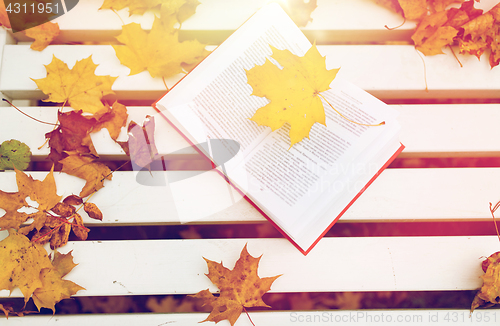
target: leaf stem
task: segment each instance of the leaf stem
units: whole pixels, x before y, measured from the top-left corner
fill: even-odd
[[[56,124],[48,122],[42,121],[31,116],[27,114],[18,108],[14,105],[8,100],[4,98],[1,99],[6,102],[21,113],[26,116],[38,122],[51,125],[58,126],[60,125]]]
[[[109,173],[101,179],[101,183],[102,182],[109,176],[121,168],[128,163],[132,161],[130,160],[129,160],[125,162],[113,171]]]
[[[406,22],[406,17],[402,17],[405,19],[404,20],[399,26],[393,27],[392,28],[387,26],[388,25],[384,25],[384,27],[388,30],[394,30],[403,26]]]
[[[169,88],[166,83],[165,78],[166,77],[162,77],[162,81],[163,81],[165,87],[166,87],[168,93],[169,89]]]
[[[62,222],[68,224],[81,228],[89,232],[91,230],[83,226],[79,225],[68,221],[68,219],[65,219],[60,217],[56,215],[53,215],[48,212],[46,212],[47,214],[56,219],[57,219]],[[70,218],[74,215],[72,215],[68,217]]]
[[[348,118],[341,113],[336,109],[333,106],[322,94],[318,93],[316,94],[319,96],[327,102],[333,110],[343,118],[350,122],[354,123],[358,125],[367,126],[378,126],[385,125],[385,121],[380,122],[382,123],[374,124],[365,124],[354,121]]]
[[[493,218],[493,220],[495,227],[497,235],[500,242],[500,235],[497,224],[495,218],[494,213],[500,206],[500,200],[499,203],[498,201],[492,209],[492,205],[491,201],[489,204],[490,206],[490,211]]]
[[[249,313],[248,312],[244,306],[243,307],[242,305],[243,309],[247,315],[252,325],[255,326],[255,325],[250,317]]]

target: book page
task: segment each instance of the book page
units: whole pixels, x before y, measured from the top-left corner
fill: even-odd
[[[339,179],[344,175],[353,175],[353,169],[366,170],[366,163],[361,155],[370,145],[376,150],[384,146],[387,139],[384,134],[393,135],[400,129],[395,119],[397,113],[375,98],[347,82],[336,79],[331,85],[332,89],[323,93],[326,99],[339,111],[350,118],[365,124],[375,124],[386,120],[386,125],[376,127],[360,126],[346,120],[337,113],[325,102],[323,103],[326,115],[326,126],[318,123],[314,124],[310,132],[310,139],[306,138],[289,149],[290,141],[288,134],[289,125],[271,133],[245,160],[246,169],[249,175],[249,185],[248,194],[262,206],[270,209],[275,219],[290,232],[295,229],[294,225],[304,226],[308,220],[303,218],[304,214],[310,211],[313,204],[317,207],[331,202],[346,190],[347,184]],[[372,176],[380,167],[376,166],[370,172]],[[324,197],[324,192],[329,195],[326,201]]]

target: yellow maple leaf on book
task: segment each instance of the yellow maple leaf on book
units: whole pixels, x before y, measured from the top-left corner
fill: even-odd
[[[269,126],[273,131],[281,127],[286,123],[290,123],[290,136],[291,146],[300,141],[305,137],[309,137],[309,132],[312,126],[317,122],[325,125],[325,111],[319,93],[328,90],[339,69],[326,70],[325,58],[321,55],[314,44],[303,57],[299,57],[286,50],[280,50],[271,46],[273,53],[271,57],[277,61],[283,68],[282,69],[267,59],[264,65],[254,67],[247,71],[248,84],[252,85],[254,96],[265,97],[271,101],[267,106],[259,108],[251,119],[261,125]]]

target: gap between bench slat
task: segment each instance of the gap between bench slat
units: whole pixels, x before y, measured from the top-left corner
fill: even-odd
[[[382,99],[460,99],[469,98],[500,99],[497,86],[500,75],[500,69],[491,69],[485,56],[480,62],[476,57],[458,55],[464,66],[459,68],[458,63],[447,49],[447,55],[439,55],[425,58],[428,92],[426,88],[422,59],[411,45],[331,45],[333,46],[318,46],[319,51],[327,57],[327,65],[329,69],[341,67],[339,75],[376,96]],[[4,49],[3,65],[0,77],[0,91],[14,99],[39,99],[45,97],[30,78],[44,78],[46,74],[44,64],[50,64],[53,53],[71,67],[75,62],[91,55],[95,63],[99,65],[96,70],[96,74],[103,75],[119,76],[112,87],[119,99],[148,100],[154,101],[166,92],[161,78],[152,79],[146,71],[128,77],[129,69],[121,65],[112,47],[107,45],[56,45],[47,47],[43,52],[31,51],[27,45],[6,45]],[[167,79],[167,84],[170,88],[182,75]]]
[[[71,251],[77,266],[65,277],[86,288],[75,295],[80,296],[131,295],[189,294],[209,288],[213,292],[219,291],[204,274],[208,272],[207,265],[203,258],[224,263],[225,267],[232,269],[243,247],[247,244],[249,253],[255,257],[261,256],[258,273],[261,278],[284,274],[272,284],[271,292],[413,291],[475,290],[481,286],[481,263],[483,259],[498,250],[498,238],[494,236],[474,237],[403,237],[323,238],[307,256],[302,255],[287,239],[219,239],[110,241],[92,241],[70,242],[59,250],[64,253]],[[18,298],[22,294],[17,288],[11,295]],[[0,294],[3,298],[10,293],[4,289]]]

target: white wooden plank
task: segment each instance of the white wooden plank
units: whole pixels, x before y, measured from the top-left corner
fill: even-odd
[[[78,292],[75,296],[185,294],[195,293],[206,288],[213,292],[219,291],[204,274],[208,272],[207,265],[203,257],[218,262],[222,261],[226,267],[232,269],[243,247],[247,243],[249,253],[255,257],[262,255],[258,271],[260,278],[282,274],[272,285],[271,292],[397,291],[417,291],[475,290],[481,286],[481,263],[483,259],[498,250],[498,238],[494,236],[484,237],[374,237],[352,238],[325,238],[305,257],[287,239],[229,239],[98,241],[71,242],[59,250],[64,253],[72,251],[75,263],[79,264],[66,277],[87,289]],[[12,293],[13,297],[23,296],[16,288]],[[0,294],[3,298],[10,293],[4,289]]]
[[[340,45],[318,47],[321,53],[327,56],[327,65],[328,69],[341,67],[339,75],[378,97],[383,99],[428,98],[500,98],[497,86],[500,75],[500,68],[490,69],[487,57],[483,57],[481,61],[473,56],[457,55],[465,66],[459,69],[458,64],[449,51],[445,50],[448,55],[439,55],[425,58],[428,92],[426,88],[422,59],[411,45]],[[43,65],[50,63],[54,54],[72,67],[76,61],[92,55],[94,62],[99,65],[96,70],[97,75],[119,76],[112,87],[119,99],[134,99],[155,100],[164,94],[166,90],[161,78],[152,79],[147,71],[128,77],[129,69],[121,65],[112,47],[107,45],[94,45],[50,46],[42,52],[33,51],[24,45],[6,45],[4,53],[3,67],[0,77],[0,90],[6,95],[16,99],[25,98],[44,98],[42,92],[36,89],[36,85],[30,78],[38,79],[47,76]],[[170,88],[182,75],[167,80],[167,84]]]
[[[389,32],[383,25],[398,26],[403,21],[402,17],[372,2],[360,0],[352,0],[347,3],[337,0],[318,0],[318,8],[311,14],[312,21],[303,29],[306,33],[319,42],[345,41],[354,42],[369,42],[408,39],[411,31],[415,26],[415,22],[409,22],[400,28]],[[93,41],[113,41],[115,36],[121,32],[121,26],[132,22],[139,23],[146,30],[151,28],[154,14],[151,10],[144,15],[129,15],[128,9],[120,10],[117,15],[110,10],[98,10],[103,2],[99,0],[82,1],[70,12],[53,20],[60,25],[61,35],[57,38],[58,42]],[[256,0],[252,1],[240,0],[231,1],[217,0],[205,0],[197,7],[196,14],[183,23],[180,35],[188,37],[193,36],[205,42],[221,42],[244,22],[269,0]],[[21,33],[14,35],[21,41],[30,40]],[[287,1],[277,1],[284,6],[288,6]]]
[[[253,311],[249,313],[255,325],[273,325],[293,326],[298,324],[315,325],[329,325],[336,324],[350,326],[358,325],[375,326],[384,323],[397,323],[407,325],[433,326],[439,323],[452,323],[457,326],[476,325],[495,325],[500,318],[500,309],[477,310],[469,317],[469,311],[465,309],[411,309],[399,309],[397,310],[332,310],[310,311],[271,311],[267,312]],[[118,314],[48,315],[17,317],[9,317],[9,325],[30,325],[37,324],[50,326],[62,324],[76,326],[98,325],[143,326],[156,326],[173,324],[183,326],[190,326],[194,325],[207,317],[207,313],[156,313],[152,314]],[[243,313],[234,326],[248,326],[252,325],[248,318]],[[221,322],[222,325],[230,323]]]
[[[2,108],[1,112],[0,127],[0,143],[5,140],[16,139],[25,143],[29,146],[32,152],[34,160],[44,160],[49,153],[48,143],[41,147],[45,140],[45,134],[53,130],[54,126],[36,121],[22,114],[13,108]],[[155,116],[155,143],[158,150],[161,155],[170,154],[174,153],[183,155],[196,154],[196,150],[190,147],[188,143],[163,117],[158,114],[156,110],[149,106],[141,107],[127,107],[127,111],[129,116],[127,122],[133,121],[142,126],[146,116]],[[110,137],[106,128],[91,134],[94,146],[102,159],[120,159],[129,160],[119,145],[114,142]],[[45,122],[53,123],[57,123],[57,112],[60,107],[20,107],[19,109],[32,117]],[[127,130],[124,126],[118,139],[120,141],[128,141]]]
[[[444,168],[442,169],[387,169],[379,177],[360,197],[341,218],[340,222],[436,221],[491,221],[488,203],[499,201],[497,181],[500,177],[500,168]],[[189,223],[226,223],[261,222],[265,220],[259,212],[237,193],[232,190],[233,201],[227,183],[216,171],[209,171],[202,173],[189,171],[153,172],[156,180],[165,180],[165,186],[150,186],[137,183],[136,172],[122,172],[118,171],[113,174],[113,181],[105,181],[105,187],[98,191],[91,199],[103,211],[104,217],[102,222],[86,218],[85,222],[89,225],[168,224]],[[79,193],[86,181],[66,174],[55,172],[55,178],[59,195],[65,196]],[[2,191],[17,191],[14,171],[0,173],[0,182]],[[43,179],[47,172],[29,172],[35,179]],[[172,183],[167,182],[182,175],[189,178]],[[143,172],[142,177],[149,178],[149,172]],[[197,207],[195,212],[190,212],[189,207]]]
[[[400,112],[399,120],[402,126],[400,140],[406,147],[400,157],[453,157],[457,156],[474,157],[482,156],[491,157],[500,155],[498,142],[496,140],[500,138],[500,131],[496,123],[500,118],[500,104],[472,104],[468,105],[391,105]],[[51,131],[53,126],[42,124],[23,115],[13,108],[3,108],[1,112],[0,127],[0,142],[10,139],[17,139],[29,145],[36,160],[44,159],[50,151],[46,145],[38,149],[43,142],[45,133]],[[155,137],[158,150],[161,155],[173,153],[196,154],[195,150],[187,148],[188,144],[152,107],[128,107],[129,119],[141,124],[146,115],[155,116],[156,130]],[[103,158],[125,159],[123,151],[110,139],[106,129],[91,135],[97,151]],[[40,120],[48,122],[56,122],[57,107],[19,107],[22,111]],[[126,141],[127,137],[125,127],[118,140]]]

